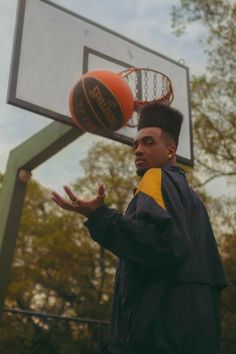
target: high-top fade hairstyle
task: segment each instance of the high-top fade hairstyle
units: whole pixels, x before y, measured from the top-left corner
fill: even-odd
[[[176,144],[176,148],[178,146],[179,136],[183,119],[183,115],[177,110],[167,105],[162,104],[158,103],[152,103],[144,106],[141,111],[140,114],[138,126],[138,131],[144,128],[153,127],[157,127],[161,129],[166,133],[173,139]]]

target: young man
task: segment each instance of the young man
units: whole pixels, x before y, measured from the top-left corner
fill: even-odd
[[[180,112],[167,106],[158,104],[151,104],[144,107],[141,113],[137,135],[134,141],[135,161],[137,172],[142,178],[124,216],[104,204],[105,192],[102,184],[99,188],[97,197],[91,201],[83,201],[76,198],[69,188],[64,187],[71,201],[64,199],[54,192],[53,199],[60,207],[80,213],[89,218],[85,223],[89,230],[92,238],[101,245],[115,254],[119,259],[114,287],[114,295],[111,325],[111,354],[218,354],[220,345],[220,321],[219,310],[220,292],[226,286],[225,278],[215,240],[205,207],[193,190],[189,187],[183,170],[176,166],[176,151],[183,117]]]

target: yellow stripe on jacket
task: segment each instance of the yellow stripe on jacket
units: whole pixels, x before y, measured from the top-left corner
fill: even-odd
[[[136,195],[138,192],[142,192],[151,197],[155,200],[158,205],[164,209],[166,209],[162,195],[162,187],[161,189],[162,183],[162,172],[160,168],[152,168],[147,171],[144,175],[139,183],[135,193]]]

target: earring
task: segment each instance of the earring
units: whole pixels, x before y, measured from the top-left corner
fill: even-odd
[[[168,156],[169,161],[170,160],[172,159],[172,155],[170,153]]]

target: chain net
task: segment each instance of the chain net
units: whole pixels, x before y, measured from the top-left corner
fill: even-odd
[[[129,121],[127,125],[131,127],[136,127],[137,125],[139,112],[144,105],[156,102],[169,105],[173,102],[174,96],[171,80],[164,74],[155,70],[146,68],[130,68],[119,73],[126,81],[131,88],[134,96],[134,113],[132,117]]]

